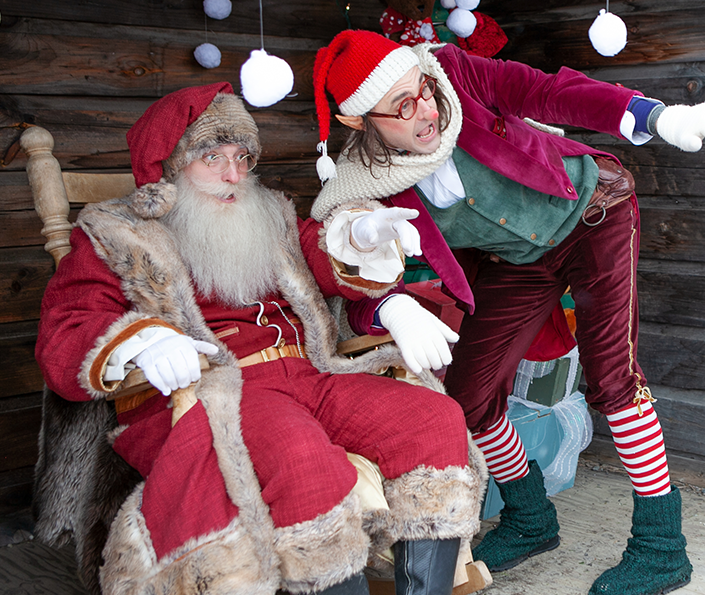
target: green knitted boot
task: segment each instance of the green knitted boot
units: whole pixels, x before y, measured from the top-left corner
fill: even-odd
[[[685,551],[686,541],[681,531],[681,494],[675,486],[671,486],[671,493],[662,496],[644,497],[633,494],[634,506],[632,520],[632,536],[628,541],[627,547],[619,564],[603,573],[594,583],[589,591],[589,595],[658,595],[672,591],[690,582],[692,567]]]
[[[529,474],[521,479],[497,485],[504,502],[504,507],[500,514],[500,524],[486,534],[478,547],[473,550],[474,560],[483,560],[491,572],[506,570],[515,566],[530,557],[557,548],[560,542],[559,532],[556,510],[552,502],[547,498],[541,470],[537,462],[532,460],[529,464]]]

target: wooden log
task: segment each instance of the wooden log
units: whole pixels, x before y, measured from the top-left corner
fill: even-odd
[[[200,2],[188,2],[183,0],[136,3],[129,0],[114,0],[108,3],[77,3],[64,0],[37,0],[33,2],[18,0],[4,0],[3,5],[3,21],[10,16],[135,26],[164,27],[179,29],[192,29],[203,33],[204,15]],[[330,39],[339,31],[348,27],[348,19],[352,28],[379,30],[379,18],[385,6],[378,0],[356,0],[346,12],[346,3],[338,3],[327,0],[310,0],[306,2],[294,3],[283,0],[268,0],[262,4],[265,39],[265,49],[270,36],[299,38],[304,37]],[[259,6],[257,0],[240,0],[234,5],[232,14],[224,20],[206,19],[208,30],[216,33],[215,44],[223,32],[229,32],[236,28],[238,32],[258,36],[260,31]]]
[[[54,271],[53,259],[40,246],[24,248],[9,248],[0,250],[0,302],[2,306],[0,310],[0,323],[16,322],[30,320],[38,320],[41,302],[47,283]]]
[[[591,20],[597,16],[600,9],[605,8],[604,3],[597,0],[550,0],[546,1],[528,0],[483,0],[481,11],[493,16],[502,26],[511,27],[518,26],[523,24],[528,27],[538,24],[545,23]],[[665,19],[670,12],[694,10],[703,7],[699,0],[679,0],[669,3],[664,3],[657,0],[640,0],[638,4],[622,0],[618,0],[610,3],[610,11],[624,18],[644,13],[651,14],[661,14]]]
[[[131,126],[153,102],[154,98],[140,100],[125,98],[56,98],[50,107],[25,95],[13,96],[20,109],[23,119],[47,129],[54,138],[54,154],[63,169],[130,169],[130,160],[125,135]],[[261,164],[283,161],[315,161],[318,156],[316,149],[319,139],[318,125],[313,103],[286,100],[269,109],[249,109],[259,128],[263,151]],[[349,130],[333,120],[329,142],[329,152],[336,155],[349,135]],[[0,129],[0,153],[18,139],[17,129]],[[11,171],[20,171],[26,168],[26,155],[21,150],[5,169]],[[16,123],[17,114],[0,104],[0,119],[10,126]]]
[[[638,358],[649,382],[684,389],[699,389],[705,386],[705,329],[645,322],[640,324]]]
[[[499,22],[508,37],[508,43],[495,57],[505,59],[516,59],[549,72],[556,72],[564,65],[581,70],[618,64],[625,65],[705,60],[705,49],[701,42],[705,29],[705,24],[699,16],[703,8],[694,6],[687,10],[677,10],[659,13],[639,13],[623,18],[628,29],[628,44],[616,57],[605,57],[598,54],[589,41],[587,32],[597,14],[597,10],[586,19],[570,20],[561,19],[559,10],[551,14],[552,21],[511,24]]]
[[[705,258],[705,208],[687,209],[687,201],[679,201],[675,204],[678,199],[671,200],[670,208],[666,203],[651,207],[656,203],[665,203],[663,199],[649,200],[640,210],[641,220],[641,233],[640,256],[646,258],[704,262]]]
[[[705,263],[675,262],[643,259],[639,260],[637,280],[639,296],[639,315],[642,322],[651,322],[705,328],[705,322]]]
[[[17,469],[35,464],[37,457],[37,439],[41,422],[41,407],[35,407],[13,411],[5,411],[0,414],[0,472]]]
[[[37,321],[28,321],[0,324],[0,351],[3,355],[0,365],[0,398],[37,392],[43,389],[44,383],[37,363],[34,357],[34,347],[37,335]]]
[[[260,37],[235,33],[223,33],[218,36],[218,46],[222,55],[220,68],[204,69],[194,60],[193,49],[204,41],[202,25],[195,31],[112,25],[96,25],[84,23],[21,18],[4,25],[0,33],[0,83],[5,93],[22,93],[56,95],[90,95],[158,97],[180,88],[229,80],[238,92],[240,67],[249,58],[251,50],[260,48]],[[295,74],[294,93],[305,99],[312,99],[312,70],[316,51],[323,43],[315,40],[287,38],[268,41],[269,52],[286,60]],[[67,77],[67,72],[81,75]]]

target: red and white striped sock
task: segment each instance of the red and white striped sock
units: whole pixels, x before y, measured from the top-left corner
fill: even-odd
[[[472,435],[474,442],[484,454],[489,472],[497,483],[504,483],[516,480],[526,476],[529,470],[526,452],[518,433],[505,414],[501,419],[487,430]]]
[[[670,478],[662,431],[656,412],[649,401],[643,401],[640,406],[632,405],[622,410],[606,416],[618,454],[627,471],[636,494],[640,496],[658,496],[670,493]],[[638,413],[641,408],[642,416]]]

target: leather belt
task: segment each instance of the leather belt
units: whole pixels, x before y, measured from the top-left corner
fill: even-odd
[[[286,357],[301,358],[307,359],[303,346],[291,345],[286,344],[281,347],[270,347],[238,359],[238,365],[242,368],[253,365],[266,362],[273,361]]]

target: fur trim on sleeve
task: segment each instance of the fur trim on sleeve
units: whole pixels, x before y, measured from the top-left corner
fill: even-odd
[[[402,273],[392,283],[382,283],[364,279],[358,275],[357,271],[336,260],[332,255],[328,254],[333,270],[336,281],[341,286],[355,290],[373,298],[381,297],[385,295],[401,281]],[[354,210],[373,211],[385,207],[375,200],[361,200],[358,205],[346,204],[333,209],[324,221],[324,225],[319,231],[319,247],[323,252],[328,253],[326,237],[331,224],[336,215],[343,211]],[[403,264],[404,256],[397,241],[397,248]]]

